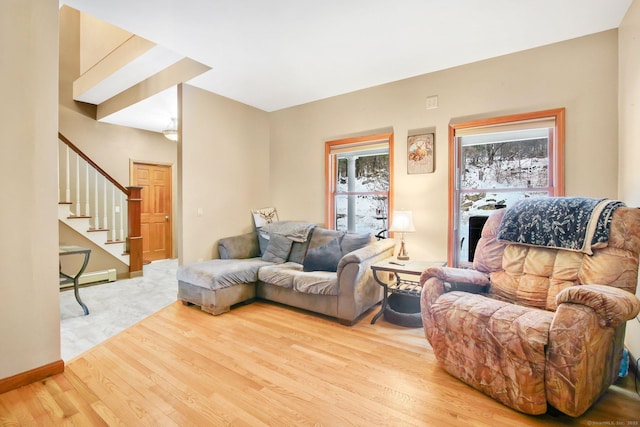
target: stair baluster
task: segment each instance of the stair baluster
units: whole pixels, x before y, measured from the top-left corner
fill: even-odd
[[[61,199],[64,193],[64,200],[60,201],[59,219],[78,231],[129,266],[130,276],[142,274],[142,245],[140,225],[140,187],[126,188],[115,181],[65,137],[59,133],[60,152],[58,177],[59,181],[58,195]],[[77,228],[70,224],[72,219],[86,223],[82,231],[82,226]],[[119,250],[117,243],[123,243]]]
[[[65,173],[65,181],[66,185],[65,188],[65,198],[64,202],[69,203],[70,203],[71,199],[70,180],[70,151],[69,147],[65,145],[66,162]]]
[[[99,175],[97,169],[94,173],[94,191],[93,195],[94,201],[94,209],[92,214],[94,226],[96,230],[100,229],[99,216],[99,190],[98,192],[99,184]]]
[[[89,188],[90,190],[89,181],[89,165],[86,161],[85,164],[85,204],[84,215],[86,216],[90,216],[90,195]]]

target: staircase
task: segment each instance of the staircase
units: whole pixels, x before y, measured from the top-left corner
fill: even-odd
[[[142,240],[140,226],[140,187],[124,187],[112,178],[62,134],[59,133],[59,173],[58,177],[59,197],[58,219],[120,261],[129,266],[130,276],[142,275]]]

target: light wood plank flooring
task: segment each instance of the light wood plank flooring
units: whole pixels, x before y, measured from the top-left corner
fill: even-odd
[[[505,407],[446,374],[437,364],[421,329],[404,328],[387,323],[382,317],[375,325],[368,324],[377,307],[353,327],[346,327],[330,319],[276,304],[257,302],[239,307],[220,316],[212,316],[177,302],[67,363],[64,374],[0,395],[0,426],[33,425],[215,426],[219,425],[250,426],[272,425],[279,426],[414,426],[615,425],[637,425],[640,420],[640,399],[629,391],[614,386],[591,410],[578,419],[561,416],[527,416]]]

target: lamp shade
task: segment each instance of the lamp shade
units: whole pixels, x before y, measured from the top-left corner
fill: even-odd
[[[415,228],[413,222],[412,211],[404,210],[393,211],[393,217],[392,224],[389,231],[394,232],[414,232]]]

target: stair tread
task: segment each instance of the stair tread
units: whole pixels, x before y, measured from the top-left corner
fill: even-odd
[[[88,219],[92,218],[92,216],[76,215],[71,215],[66,217],[69,219]]]

